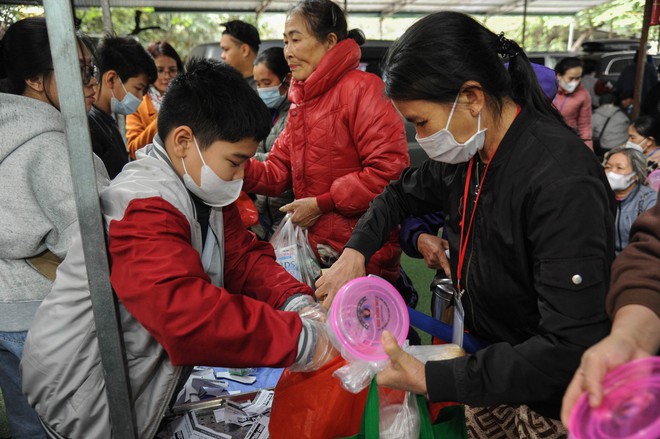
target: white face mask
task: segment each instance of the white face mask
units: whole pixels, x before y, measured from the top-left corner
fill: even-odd
[[[469,161],[475,154],[483,148],[485,140],[485,133],[487,129],[481,130],[481,112],[478,116],[478,123],[477,132],[463,144],[458,143],[448,128],[454,113],[455,108],[457,104],[459,95],[458,94],[453,105],[445,128],[427,137],[421,138],[415,137],[417,141],[431,159],[439,162],[455,164]]]
[[[573,93],[576,89],[580,83],[580,80],[569,82],[564,81],[566,80],[560,79],[559,82],[560,87],[569,93]]]
[[[611,172],[606,172],[607,179],[613,191],[622,191],[629,188],[634,182],[634,172],[629,174],[624,175]]]
[[[116,113],[127,115],[132,114],[137,110],[142,100],[131,93],[127,91],[124,85],[120,79],[120,83],[126,94],[125,94],[124,98],[120,101],[116,99],[111,88],[111,92],[112,95],[111,100],[111,112]]]
[[[644,138],[639,144],[637,144],[631,141],[630,140],[626,142],[625,148],[634,149],[640,152],[644,153],[644,147],[642,147],[642,144],[648,139]]]
[[[197,185],[187,171],[183,157],[182,160],[184,171],[183,182],[187,189],[198,197],[206,204],[212,207],[224,207],[234,202],[239,197],[243,182],[243,179],[238,179],[226,181],[217,176],[213,170],[206,165],[195,137],[193,137],[198,152],[203,164],[201,169],[200,186]]]

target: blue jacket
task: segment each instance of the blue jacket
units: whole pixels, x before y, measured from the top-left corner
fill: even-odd
[[[657,193],[652,189],[645,185],[638,185],[625,199],[617,203],[617,210],[615,223],[616,227],[615,246],[616,256],[628,245],[631,226],[640,214],[654,206],[657,200]]]

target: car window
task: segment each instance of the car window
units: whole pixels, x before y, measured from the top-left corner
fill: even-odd
[[[613,75],[619,75],[625,67],[633,62],[631,57],[621,57],[617,58],[614,58],[610,60],[604,70],[604,74]]]

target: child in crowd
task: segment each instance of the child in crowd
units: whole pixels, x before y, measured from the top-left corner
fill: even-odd
[[[242,186],[243,166],[270,131],[270,115],[265,105],[236,70],[212,60],[196,61],[172,81],[163,100],[158,119],[158,134],[153,143],[137,152],[137,159],[129,164],[100,195],[106,223],[112,287],[118,296],[138,432],[140,438],[151,438],[157,433],[162,417],[184,381],[193,365],[244,367],[289,367],[303,371],[316,369],[335,355],[321,322],[322,308],[313,301],[311,288],[295,280],[276,261],[272,247],[244,228],[234,203]],[[109,413],[79,234],[58,273],[53,289],[37,312],[27,339],[22,365],[23,390],[52,437],[110,438]]]
[[[135,39],[109,36],[103,39],[97,54],[97,62],[99,66],[101,76],[96,94],[96,100],[89,114],[89,125],[92,142],[93,150],[103,161],[111,178],[115,177],[129,160],[129,154],[122,135],[119,130],[114,114],[117,113],[127,115],[134,113],[140,105],[149,85],[157,79],[157,71],[153,60],[147,51]]]
[[[150,85],[143,99],[136,112],[126,117],[126,135],[128,143],[128,150],[131,158],[135,160],[135,151],[152,142],[157,130],[157,115],[164,95],[171,80],[179,73],[183,72],[183,63],[177,52],[168,42],[158,41],[148,45],[147,50],[154,60],[157,70],[158,79]]]

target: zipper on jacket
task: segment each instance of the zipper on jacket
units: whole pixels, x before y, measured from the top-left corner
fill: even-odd
[[[622,250],[622,239],[621,235],[620,224],[622,212],[621,202],[618,202],[617,207],[616,223],[617,241],[615,247],[616,252],[621,252]]]
[[[460,298],[468,293],[469,285],[469,275],[472,258],[475,247],[475,240],[472,238],[471,243],[470,253],[465,271],[465,286],[462,294],[459,290]],[[472,321],[473,327],[472,329],[476,331],[477,329],[477,322],[475,316],[474,307],[474,303],[470,295],[470,313]],[[474,237],[476,228],[477,215],[476,212],[474,214],[475,228],[472,232],[472,236]],[[479,165],[477,162],[476,170],[477,168],[476,177],[477,182],[479,182],[478,173]],[[474,196],[476,199],[477,193],[482,189],[477,186]],[[477,205],[473,205],[473,209],[476,209]],[[470,240],[470,237],[465,238]],[[465,309],[464,303],[463,308]]]
[[[304,185],[305,177],[305,160],[306,152],[308,144],[308,139],[306,126],[305,113],[303,109],[304,105],[304,101],[297,107],[300,109],[300,113],[302,120],[302,125],[303,129],[302,130],[304,138],[304,142],[302,150],[301,169],[301,183],[300,181],[301,186]],[[304,194],[301,193],[301,198],[307,195],[306,189]],[[301,192],[303,192],[302,187],[301,188]]]
[[[463,293],[459,292],[461,300],[463,295],[467,294],[469,287],[469,274],[471,263],[472,257],[474,250],[474,239],[470,251],[470,256],[469,256],[465,274],[465,288],[463,289]],[[474,308],[474,303],[472,298],[470,298],[470,313],[472,321],[473,327],[472,329],[475,331],[477,330],[477,322],[475,317]]]

